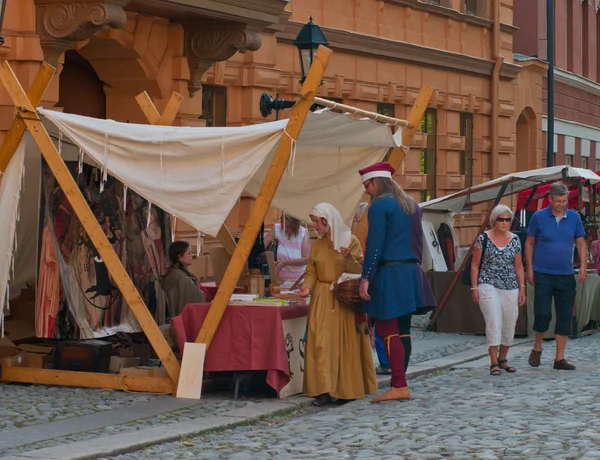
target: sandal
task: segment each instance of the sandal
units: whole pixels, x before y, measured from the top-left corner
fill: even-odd
[[[490,375],[496,376],[500,376],[501,374],[501,372],[499,364],[495,363],[497,364],[494,364],[490,365]]]
[[[498,360],[498,363],[503,370],[508,373],[513,373],[517,372],[517,369],[509,365],[508,364],[507,359],[503,359],[505,360]]]

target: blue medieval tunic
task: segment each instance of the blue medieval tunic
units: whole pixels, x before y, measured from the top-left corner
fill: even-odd
[[[372,300],[363,303],[363,312],[379,320],[386,320],[410,314],[425,314],[436,306],[435,299],[431,287],[421,266],[423,249],[422,211],[419,205],[411,216],[405,213],[396,198],[389,196],[383,196],[374,200],[368,211],[368,234],[362,276],[369,280],[369,293]]]

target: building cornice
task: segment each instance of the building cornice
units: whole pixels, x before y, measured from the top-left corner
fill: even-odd
[[[411,8],[412,10],[425,12],[429,14],[446,18],[459,22],[480,27],[491,30],[493,29],[493,21],[479,16],[463,13],[452,8],[441,5],[415,0],[383,0],[383,2]],[[512,24],[501,23],[500,27],[501,31],[513,35],[520,29]]]
[[[561,69],[555,68],[554,72],[555,82],[561,83],[566,85],[583,91],[587,93],[592,94],[596,96],[600,96],[600,84],[594,81],[581,76]]]
[[[394,40],[333,28],[321,27],[329,43],[329,47],[333,50],[379,58],[405,62],[481,76],[490,77],[495,63],[493,61],[439,49],[431,48],[406,42]],[[276,34],[279,41],[286,43],[292,43],[304,24],[289,20],[284,30]],[[516,79],[521,67],[512,63],[503,63],[499,77],[510,80]]]

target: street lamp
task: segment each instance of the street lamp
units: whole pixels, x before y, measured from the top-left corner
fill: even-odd
[[[4,45],[4,38],[1,34],[4,17],[5,9],[7,0],[0,0],[0,45]]]
[[[300,60],[302,78],[299,83],[303,84],[309,69],[313,62],[319,45],[328,46],[328,42],[318,25],[315,24],[311,15],[309,22],[303,26],[293,44],[298,48]]]
[[[294,41],[294,45],[298,48],[300,61],[301,75],[300,84],[304,83],[310,67],[312,64],[317,51],[320,45],[328,46],[328,42],[318,25],[315,24],[311,15],[309,22],[304,25]],[[280,110],[290,108],[295,105],[295,101],[286,101],[279,98],[274,99],[267,93],[262,93],[260,100],[260,107],[261,115],[266,118],[275,110],[277,114]]]

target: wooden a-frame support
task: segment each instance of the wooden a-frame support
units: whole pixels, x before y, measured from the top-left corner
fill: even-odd
[[[434,92],[434,88],[428,85],[423,85],[407,118],[408,126],[403,129],[402,136],[402,146],[393,148],[387,161],[398,171],[404,160],[406,152],[403,147],[409,147],[412,143],[416,132],[421,123],[421,120],[428,106],[430,100]],[[366,215],[367,209],[364,214],[355,230],[354,234],[363,245],[366,241],[368,226]]]
[[[162,115],[158,111],[147,92],[144,91],[136,96],[136,100],[146,117],[149,123],[153,125],[168,126],[172,125],[178,113],[184,97],[177,92],[173,92],[169,101]],[[232,256],[236,246],[236,242],[224,223],[220,229],[217,236],[219,240],[229,255]]]
[[[148,377],[144,378],[120,375],[25,368],[4,368],[0,380],[15,382],[90,387],[134,391],[162,393],[173,393],[179,380],[180,365],[155,322],[117,255],[113,249],[47,132],[36,112],[36,107],[51,79],[55,69],[47,64],[43,64],[27,95],[23,89],[7,61],[1,61],[0,66],[0,80],[19,111],[0,150],[0,165],[7,165],[23,137],[25,129],[29,130],[52,172],[106,266],[113,279],[169,375],[169,378]],[[171,115],[166,112],[165,119]]]
[[[250,252],[253,244],[263,222],[290,158],[294,144],[300,133],[330,60],[331,50],[320,45],[301,90],[302,97],[293,107],[285,130],[263,183],[257,196],[247,222],[211,306],[195,342],[204,344],[209,347],[218,328]]]

